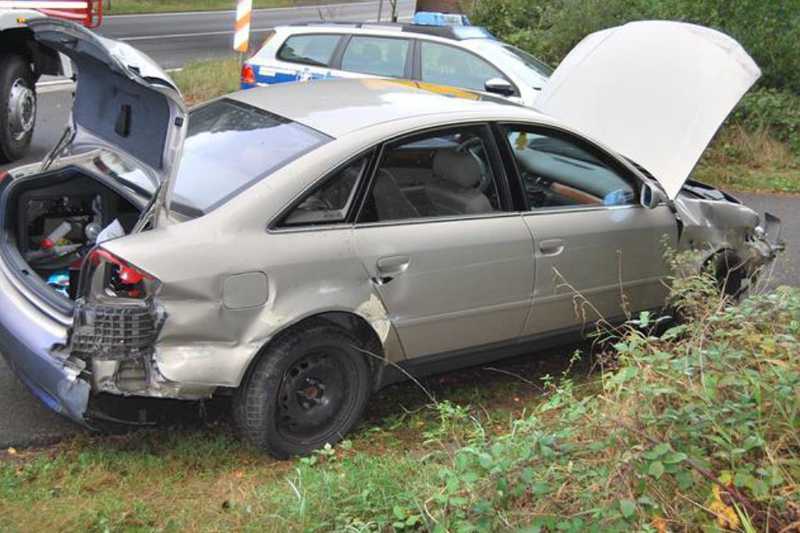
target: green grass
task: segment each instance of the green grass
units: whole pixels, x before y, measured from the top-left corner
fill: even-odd
[[[504,431],[509,421],[540,401],[542,388],[525,383],[518,375],[534,379],[549,373],[563,374],[569,366],[569,349],[504,364],[501,369],[472,369],[425,381],[428,391],[443,401],[439,408],[429,407],[427,395],[411,384],[396,385],[374,398],[361,428],[344,444],[310,458],[288,461],[276,461],[238,442],[225,423],[201,429],[142,431],[115,437],[78,437],[47,449],[0,454],[0,531],[60,530],[169,530],[215,531],[223,529],[281,531],[328,530],[336,524],[364,521],[386,524],[394,521],[394,507],[424,506],[420,496],[438,483],[435,470],[420,467],[430,459],[434,465],[443,459],[443,442],[456,446],[462,437],[460,428],[469,409],[460,405],[486,409],[480,421],[488,431]],[[586,379],[587,366],[574,365],[573,374],[589,390],[593,381]]]
[[[150,13],[195,11],[230,10],[236,9],[236,0],[104,0],[104,13],[108,15]],[[253,9],[293,6],[312,5],[327,3],[336,3],[337,0],[253,0]],[[344,2],[346,0],[338,0]]]
[[[240,61],[236,57],[227,59],[192,62],[184,66],[182,70],[173,73],[172,77],[180,89],[187,104],[194,105],[218,96],[239,90],[240,72]]]
[[[48,449],[16,452],[0,459],[0,530],[179,531],[251,530],[256,531],[496,531],[530,527],[531,531],[791,530],[800,520],[800,290],[784,288],[750,297],[737,306],[718,297],[711,279],[692,275],[674,282],[673,301],[687,320],[656,335],[652,316],[644,313],[624,327],[606,332],[608,350],[593,360],[595,372],[588,374],[589,360],[569,358],[569,351],[555,352],[550,359],[526,359],[498,368],[475,369],[425,381],[437,403],[411,385],[396,386],[374,398],[364,424],[343,444],[294,461],[274,461],[237,442],[223,425],[195,431],[145,431],[118,437],[77,438]],[[686,257],[672,258],[678,268],[686,264]]]
[[[800,169],[792,168],[754,168],[744,165],[710,166],[702,165],[697,168],[693,176],[697,179],[725,190],[732,191],[767,193],[781,193],[800,194]]]
[[[800,193],[800,156],[793,151],[788,144],[777,140],[763,129],[749,130],[736,123],[726,125],[720,132],[702,158],[693,175],[697,179],[720,187],[727,190],[755,192]]]

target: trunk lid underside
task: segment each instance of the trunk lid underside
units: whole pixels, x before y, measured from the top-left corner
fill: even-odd
[[[186,127],[187,110],[178,89],[166,73],[148,57],[127,44],[104,38],[74,23],[50,19],[30,21],[30,27],[39,43],[64,54],[71,58],[77,68],[77,82],[72,113],[73,138],[71,143],[73,151],[83,147],[105,148],[132,158],[141,168],[162,185],[157,202],[166,206],[171,181],[177,168]]]

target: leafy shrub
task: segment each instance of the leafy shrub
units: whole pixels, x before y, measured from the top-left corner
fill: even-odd
[[[686,21],[715,28],[731,35],[743,44],[763,70],[762,84],[766,87],[800,92],[800,57],[795,50],[800,38],[800,0],[741,0],[734,2],[723,0],[552,0],[545,2],[531,2],[527,0],[480,0],[471,14],[474,23],[486,26],[501,39],[525,48],[556,65],[571,48],[587,34],[605,28],[636,20],[663,19]]]
[[[796,154],[800,154],[800,96],[791,92],[765,88],[761,88],[747,93],[731,115],[731,122],[740,124],[750,131],[765,131],[772,137],[788,144]]]

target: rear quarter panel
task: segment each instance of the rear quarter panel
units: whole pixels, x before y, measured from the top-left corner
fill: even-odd
[[[220,208],[200,218],[104,243],[105,248],[158,278],[163,283],[156,298],[168,314],[156,346],[158,369],[166,379],[186,384],[237,387],[249,364],[267,342],[277,333],[305,318],[328,311],[341,311],[356,314],[369,323],[383,344],[386,360],[397,361],[404,357],[381,301],[377,296],[355,251],[350,226],[299,231],[268,231],[267,226],[272,218],[312,183],[352,155],[351,147],[332,146],[320,148],[324,153],[306,155]],[[225,280],[252,273],[263,273],[267,280],[266,300],[262,305],[234,308],[225,305]]]

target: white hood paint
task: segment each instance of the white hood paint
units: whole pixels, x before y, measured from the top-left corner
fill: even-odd
[[[642,21],[630,23],[591,34],[582,40],[567,56],[557,68],[534,105],[537,109],[594,138],[647,169],[661,184],[670,198],[674,199],[724,119],[761,74],[760,69],[737,41],[720,32],[692,24],[663,21]]]

